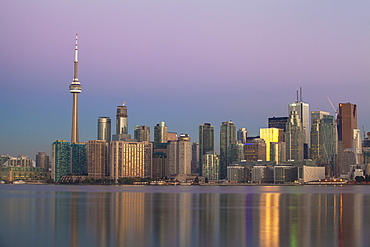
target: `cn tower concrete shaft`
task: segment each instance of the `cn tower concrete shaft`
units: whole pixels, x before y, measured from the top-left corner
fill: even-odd
[[[78,124],[78,93],[73,93],[73,98],[72,115],[72,124],[71,139],[71,143],[78,143],[79,141]]]

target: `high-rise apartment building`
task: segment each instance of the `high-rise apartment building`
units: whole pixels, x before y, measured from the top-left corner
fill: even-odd
[[[98,120],[98,133],[97,140],[105,140],[106,142],[110,142],[111,140],[111,121],[110,117],[99,117]]]
[[[72,124],[71,139],[71,143],[75,143],[79,142],[78,121],[78,94],[82,92],[82,87],[78,79],[78,37],[76,33],[75,53],[74,64],[74,77],[72,82],[69,87],[70,93],[74,94],[73,95],[72,117]]]
[[[230,157],[231,162],[229,163],[232,164],[237,163],[243,160],[244,160],[244,143],[242,143],[242,142],[238,140],[230,144],[229,149],[230,155],[231,159]]]
[[[203,155],[209,152],[214,152],[214,127],[209,123],[204,123],[203,125],[199,125],[199,164],[202,164]],[[201,176],[202,174],[202,166],[200,166],[200,170],[199,172]]]
[[[203,176],[207,178],[209,180],[218,180],[219,178],[219,173],[220,169],[219,166],[220,164],[218,155],[217,155],[213,152],[209,152],[205,154],[203,154],[202,165]]]
[[[150,127],[146,126],[147,125],[140,126],[136,125],[135,127],[134,134],[134,139],[135,139],[140,142],[144,141],[149,142],[150,142]]]
[[[70,173],[73,175],[87,175],[87,169],[86,150],[86,144],[84,143],[74,143],[70,145]]]
[[[242,143],[247,143],[248,132],[246,128],[239,128],[239,130],[237,132],[237,140],[238,140]]]
[[[175,175],[179,174],[178,167],[178,141],[170,141],[169,143],[168,141],[167,152],[168,161],[167,174],[170,175]]]
[[[154,147],[153,151],[152,160],[152,173],[151,177],[156,178],[162,178],[171,174],[169,173],[168,168],[169,168],[168,161],[168,147],[170,143],[161,143],[163,144],[158,144]]]
[[[154,146],[152,142],[145,141],[141,142],[144,144],[144,177],[152,177],[153,175],[153,146]]]
[[[191,173],[191,165],[192,155],[191,144],[189,135],[185,134],[181,134],[178,141],[170,141],[168,147],[167,146],[168,164],[168,169],[169,175],[177,175],[181,174],[190,175]]]
[[[192,145],[192,160],[191,164],[192,174],[199,174],[201,169],[200,167],[201,163],[200,162],[200,158],[199,143],[197,142],[193,142]]]
[[[304,160],[305,132],[303,128],[302,121],[300,120],[300,116],[297,111],[292,110],[294,111],[291,111],[287,125],[285,138],[286,142],[286,158],[289,162],[290,160],[299,161]]]
[[[260,131],[260,138],[265,140],[266,146],[266,161],[271,161],[270,154],[271,156],[271,147],[270,143],[273,142],[282,142],[284,138],[283,137],[283,131],[282,129],[274,128],[261,128]]]
[[[93,178],[96,179],[103,179],[109,174],[108,165],[108,142],[105,140],[91,140],[87,142],[86,150],[87,156],[87,164],[88,176]]]
[[[190,138],[188,134],[182,134],[179,136],[178,145],[178,174],[182,174],[191,175],[191,166],[192,152]]]
[[[145,177],[145,142],[136,142],[114,141],[110,142],[110,178],[115,180],[126,177]]]
[[[311,159],[316,161],[316,163],[322,163],[333,164],[337,153],[337,128],[335,120],[333,116],[330,116],[328,112],[318,111],[312,111],[311,114],[311,153]]]
[[[220,130],[220,177],[221,179],[225,179],[227,175],[227,167],[231,162],[231,156],[229,151],[229,147],[231,143],[236,141],[236,127],[232,121],[225,121],[227,122],[222,122],[222,124]]]
[[[38,152],[36,155],[36,167],[44,168],[46,170],[44,171],[49,171],[50,167],[50,163],[49,156],[44,152]]]
[[[69,175],[70,173],[70,143],[64,140],[56,140],[52,145],[52,164],[51,175],[52,179],[56,182],[59,182],[62,176]]]
[[[162,121],[163,122],[158,123],[154,128],[154,144],[163,143],[167,143],[168,139],[167,135],[168,131],[168,127],[164,124],[166,123]]]

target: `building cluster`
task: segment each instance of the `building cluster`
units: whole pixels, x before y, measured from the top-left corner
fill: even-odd
[[[115,128],[115,135],[111,133],[111,117],[99,117],[98,124],[97,139],[79,143],[78,130],[78,95],[83,90],[78,78],[78,49],[76,36],[74,67],[74,78],[69,88],[73,96],[71,142],[56,140],[52,145],[51,163],[45,153],[39,152],[36,158],[36,167],[46,172],[51,171],[51,178],[57,183],[67,176],[85,176],[97,179],[109,178],[116,181],[122,178],[140,177],[145,178],[149,177],[154,179],[171,178],[185,182],[196,177],[202,181],[228,180],[234,182],[259,183],[278,183],[307,182],[327,178],[339,178],[352,179],[370,174],[370,138],[365,138],[362,142],[357,122],[357,106],[351,103],[340,103],[335,117],[324,111],[309,111],[309,104],[302,101],[302,90],[296,101],[288,105],[288,116],[268,118],[268,127],[260,129],[259,136],[249,136],[246,128],[237,128],[232,121],[222,122],[219,135],[220,153],[216,153],[214,139],[214,128],[210,122],[199,125],[199,142],[192,143],[189,135],[170,132],[164,122],[159,122],[154,128],[154,141],[150,140],[150,126],[135,126],[133,139],[128,130],[128,111],[125,101],[117,108]],[[34,166],[23,157],[15,158],[1,156],[1,177],[6,177],[10,180],[20,177],[13,174],[22,174],[9,169],[13,167],[23,170]]]
[[[150,142],[150,127],[146,126],[135,126],[134,137],[128,134],[128,114],[127,107],[123,101],[123,104],[117,107],[116,122],[116,133],[111,135],[111,119],[108,117],[99,117],[98,122],[97,140],[93,140],[83,143],[71,143],[64,140],[56,140],[52,145],[51,176],[57,183],[61,180],[63,176],[86,176],[98,179],[110,178],[116,181],[121,178],[139,177],[144,178],[159,178],[181,175],[192,175],[192,146],[189,135],[185,134],[178,135],[177,133],[169,132],[168,128],[164,122],[158,123],[154,128],[154,142]]]
[[[327,178],[344,178],[349,179],[366,174],[366,165],[370,156],[370,141],[366,138],[362,144],[360,133],[357,124],[357,109],[355,104],[349,103],[340,103],[336,117],[322,111],[309,111],[309,105],[297,97],[296,101],[288,105],[288,117],[272,117],[268,119],[268,128],[261,128],[259,136],[248,136],[248,132],[245,127],[237,129],[232,121],[222,122],[219,135],[220,145],[220,153],[216,154],[214,139],[214,128],[210,122],[199,125],[199,138],[197,143],[191,143],[189,135],[170,132],[164,121],[154,126],[154,141],[150,140],[150,126],[135,126],[133,139],[128,132],[128,111],[125,102],[117,107],[116,122],[116,133],[111,135],[111,119],[107,117],[99,117],[97,140],[92,140],[85,143],[71,143],[60,140],[53,143],[52,154],[52,177],[57,183],[63,176],[72,175],[80,175],[96,178],[109,178],[115,180],[126,177],[175,178],[185,181],[195,175],[209,181],[226,180],[234,182],[259,183],[282,183],[307,182]]]
[[[232,121],[222,122],[219,135],[220,151],[218,155],[215,149],[214,126],[210,123],[199,124],[199,135],[198,142],[191,142],[189,135],[170,132],[165,122],[159,122],[154,128],[154,140],[151,141],[150,126],[135,126],[133,139],[128,131],[128,110],[125,102],[117,106],[116,123],[116,132],[112,135],[111,117],[99,117],[97,122],[97,139],[84,142],[68,142],[64,140],[56,140],[52,145],[51,160],[44,151],[37,153],[35,162],[25,156],[13,157],[2,154],[0,180],[36,180],[50,177],[58,183],[64,176],[82,176],[97,179],[109,178],[113,180],[136,177],[157,179],[172,178],[184,181],[195,176],[210,181],[224,180],[241,183],[283,183],[306,182],[331,177],[349,179],[370,174],[368,164],[370,160],[370,138],[365,138],[362,142],[357,123],[357,109],[354,103],[340,103],[336,117],[322,111],[309,111],[309,105],[299,100],[288,105],[288,117],[268,117],[268,128],[260,128],[260,136],[249,136],[246,128],[237,128]]]
[[[136,177],[157,179],[168,178],[174,178],[184,181],[195,176],[211,181],[222,180],[241,183],[282,183],[307,182],[331,177],[348,179],[367,174],[367,165],[370,155],[370,142],[367,137],[362,143],[357,125],[357,110],[355,104],[347,103],[340,103],[337,118],[324,111],[309,111],[309,105],[301,101],[296,101],[288,105],[288,117],[272,117],[268,119],[268,128],[260,128],[260,136],[248,136],[248,132],[245,127],[237,129],[232,121],[221,122],[220,131],[220,154],[215,153],[214,128],[210,123],[199,124],[199,137],[198,142],[191,142],[189,135],[170,132],[164,121],[154,126],[154,141],[150,140],[150,126],[135,126],[133,139],[128,132],[128,111],[125,103],[117,107],[116,122],[116,134],[111,134],[112,125],[110,117],[98,117],[97,139],[82,143],[71,143],[64,140],[57,140],[52,144],[51,173],[52,178],[58,183],[64,176],[86,176],[98,179],[107,178],[117,180],[121,178]]]
[[[25,156],[21,155],[17,157],[13,157],[9,155],[0,155],[0,180],[2,181],[6,180],[7,181],[13,181],[24,180],[31,181],[29,180],[40,181],[44,181],[50,178],[50,167],[49,156],[44,152],[38,152],[36,156],[36,162],[31,159]]]

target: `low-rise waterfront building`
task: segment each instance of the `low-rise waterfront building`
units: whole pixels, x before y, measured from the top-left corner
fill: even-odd
[[[227,177],[229,182],[243,183],[248,182],[250,181],[251,175],[250,177],[251,171],[251,167],[239,165],[231,165],[227,167]]]
[[[298,168],[299,167],[290,165],[292,166],[276,165],[278,166],[274,166],[274,183],[277,184],[292,183],[298,181]]]
[[[263,166],[254,166],[252,169],[252,177],[251,179],[252,183],[273,183],[274,179],[274,169],[273,167]]]
[[[50,172],[47,172],[44,168],[38,167],[20,167],[22,166],[14,167],[6,167],[2,166],[1,168],[0,166],[0,180],[8,181],[11,182],[20,180],[27,181],[44,181],[50,178]]]

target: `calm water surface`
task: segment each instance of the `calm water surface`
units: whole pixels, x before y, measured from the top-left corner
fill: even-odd
[[[341,187],[327,186],[179,186],[175,187],[155,186],[89,186],[35,185],[0,185],[0,246],[89,246],[263,246],[267,247],[286,246],[370,246],[370,186],[345,186]]]

